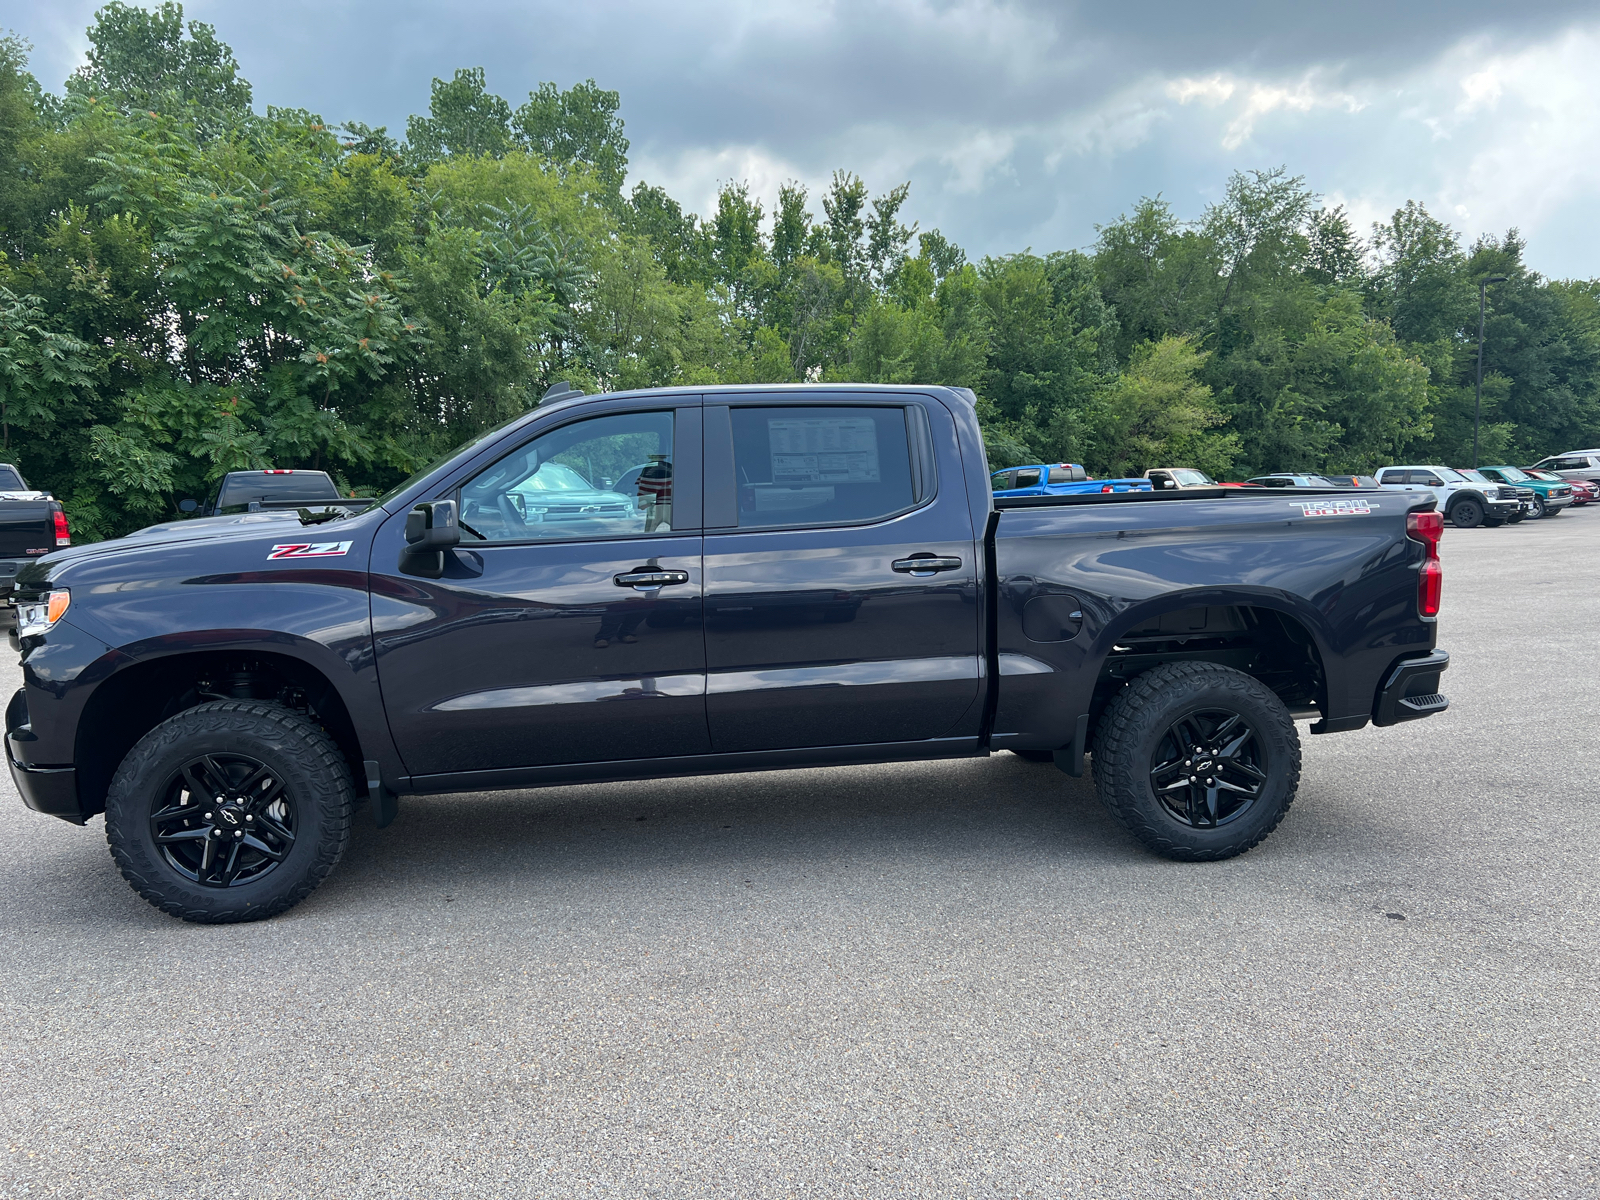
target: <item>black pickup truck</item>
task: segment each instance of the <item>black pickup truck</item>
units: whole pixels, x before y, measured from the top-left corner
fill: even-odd
[[[13,464],[0,463],[0,604],[9,604],[16,575],[27,564],[70,544],[70,531],[64,507],[48,493],[30,489],[17,468]]]
[[[187,499],[179,502],[179,510],[185,514],[198,513],[201,517],[317,506],[337,506],[350,512],[359,511],[371,505],[371,498],[342,497],[329,474],[319,470],[270,468],[227,472],[206,501]]]
[[[957,388],[823,385],[563,395],[417,473],[361,513],[333,519],[273,511],[186,521],[51,555],[24,570],[16,634],[26,680],[5,714],[10,768],[28,806],[79,824],[103,810],[113,856],[139,894],[173,915],[209,923],[272,916],[306,897],[341,857],[358,800],[386,826],[403,795],[803,766],[979,756],[1006,749],[1080,775],[1089,754],[1101,798],[1151,850],[1182,860],[1218,860],[1252,848],[1279,823],[1295,795],[1301,766],[1296,720],[1321,734],[1426,717],[1447,707],[1438,685],[1449,656],[1435,648],[1441,522],[1431,493],[1207,489],[994,499],[971,393]]]

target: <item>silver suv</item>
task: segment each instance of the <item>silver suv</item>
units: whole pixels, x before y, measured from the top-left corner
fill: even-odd
[[[1496,526],[1520,514],[1521,506],[1514,488],[1473,480],[1450,468],[1436,465],[1384,466],[1376,475],[1379,485],[1389,490],[1428,491],[1435,496],[1439,511],[1458,528],[1471,528],[1481,525]]]
[[[1567,479],[1577,479],[1600,484],[1600,450],[1577,450],[1562,455],[1548,457],[1535,464],[1534,468],[1553,472]]]

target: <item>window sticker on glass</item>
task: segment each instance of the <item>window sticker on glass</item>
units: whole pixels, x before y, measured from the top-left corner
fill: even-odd
[[[819,418],[772,418],[768,420],[772,478],[773,484],[877,483],[881,481],[875,420],[868,417],[841,417]]]

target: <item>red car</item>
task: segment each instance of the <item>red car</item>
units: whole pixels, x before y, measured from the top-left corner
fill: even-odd
[[[1595,499],[1600,493],[1600,488],[1590,481],[1578,479],[1566,479],[1554,472],[1536,468],[1527,470],[1526,473],[1537,479],[1553,482],[1562,482],[1570,485],[1572,493],[1572,507],[1580,507]]]

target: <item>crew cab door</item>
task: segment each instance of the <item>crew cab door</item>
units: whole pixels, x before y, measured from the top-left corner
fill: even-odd
[[[372,604],[378,671],[388,718],[406,768],[415,777],[522,767],[700,754],[710,749],[704,709],[705,654],[701,628],[700,415],[698,404],[676,396],[653,404],[605,402],[583,407],[484,463],[475,463],[436,497],[457,499],[463,537],[438,580],[418,577],[401,564],[405,513],[391,517],[376,537],[372,561]]]
[[[923,741],[976,734],[980,675],[979,558],[950,414],[926,396],[823,394],[801,406],[792,393],[782,397],[736,396],[705,408],[707,710],[714,750],[724,752]]]

